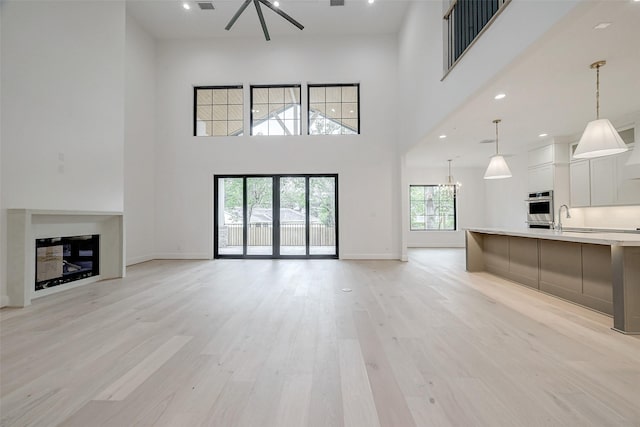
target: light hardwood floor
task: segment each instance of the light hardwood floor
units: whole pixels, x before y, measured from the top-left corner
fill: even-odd
[[[126,279],[100,282],[36,300],[30,308],[0,310],[1,416],[3,426],[294,426],[640,426],[640,338],[611,332],[612,319],[487,274],[464,272],[464,251],[456,249],[411,250],[409,263],[390,261],[278,260],[156,261],[130,267]]]

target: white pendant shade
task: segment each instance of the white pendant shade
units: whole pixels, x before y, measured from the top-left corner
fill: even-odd
[[[503,156],[498,154],[493,156],[492,156],[488,167],[484,175],[484,179],[500,179],[513,177],[512,176],[511,172]]]
[[[598,119],[588,123],[576,149],[573,157],[578,158],[591,158],[611,155],[621,153],[628,150],[627,146],[621,138],[616,130],[608,119]]]

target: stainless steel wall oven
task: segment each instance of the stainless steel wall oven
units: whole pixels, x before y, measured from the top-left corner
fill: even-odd
[[[553,191],[543,191],[545,192],[529,193],[526,200],[527,206],[527,221],[529,228],[541,228],[548,229],[552,228],[554,221]]]

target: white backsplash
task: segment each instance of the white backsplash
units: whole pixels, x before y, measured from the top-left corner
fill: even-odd
[[[606,228],[636,229],[640,227],[640,206],[617,206],[615,207],[599,207],[577,208],[571,208],[571,214],[572,218],[568,219],[564,217],[563,211],[562,224],[566,227]]]

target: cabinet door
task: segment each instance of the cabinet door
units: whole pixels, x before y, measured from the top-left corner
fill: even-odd
[[[571,207],[583,207],[591,205],[590,176],[590,167],[588,159],[582,161],[572,162],[570,165],[570,187]]]
[[[530,168],[528,171],[528,192],[536,192],[553,190],[553,167],[552,163],[547,165]]]
[[[554,159],[554,147],[552,144],[547,146],[542,147],[529,151],[528,160],[528,166],[533,167],[538,166],[544,164],[552,163]]]
[[[617,185],[616,170],[616,158],[612,156],[590,159],[591,206],[609,206],[614,205],[617,199],[616,190]]]
[[[628,179],[627,168],[626,163],[631,155],[632,150],[631,150],[616,156],[617,184],[617,195],[616,204],[621,205],[640,205],[640,179]]]

